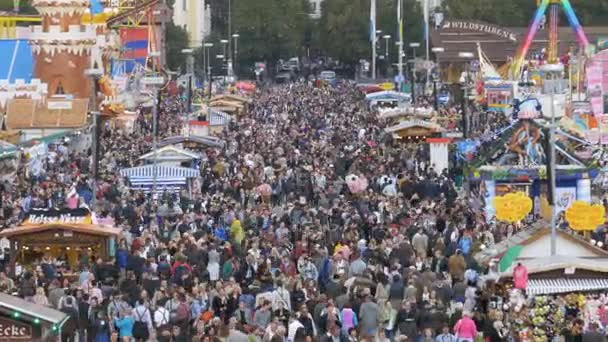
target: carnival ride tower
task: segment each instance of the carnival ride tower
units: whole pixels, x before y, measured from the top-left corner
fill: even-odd
[[[41,15],[42,20],[41,25],[31,26],[30,42],[35,59],[34,72],[34,77],[39,79],[48,85],[48,96],[69,94],[77,98],[85,98],[89,96],[91,87],[87,86],[90,82],[85,74],[85,70],[90,68],[91,49],[96,43],[96,28],[92,25],[82,25],[82,17],[89,7],[89,0],[33,0],[33,5]]]
[[[540,0],[537,10],[527,32],[523,42],[518,51],[511,66],[510,74],[512,79],[516,80],[520,77],[526,56],[530,48],[534,38],[540,27],[543,17],[549,8],[549,40],[547,50],[547,64],[555,66],[559,65],[558,52],[558,38],[559,12],[560,4],[563,9],[570,25],[576,36],[580,47],[585,51],[589,44],[587,37],[577,17],[569,0]]]

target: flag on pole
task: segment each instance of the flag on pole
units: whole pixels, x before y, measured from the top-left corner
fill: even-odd
[[[376,39],[376,0],[371,0],[370,17],[370,42],[375,43]]]
[[[402,42],[403,40],[403,30],[402,11],[401,7],[402,3],[402,0],[398,0],[397,12],[398,32],[399,41]]]

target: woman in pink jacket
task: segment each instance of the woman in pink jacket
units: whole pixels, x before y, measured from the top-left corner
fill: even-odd
[[[473,342],[477,334],[477,330],[475,322],[470,318],[470,313],[465,310],[461,319],[457,321],[454,327],[454,332],[457,338],[457,342]]]

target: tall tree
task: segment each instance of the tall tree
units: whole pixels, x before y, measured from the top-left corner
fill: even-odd
[[[327,55],[338,59],[343,63],[354,65],[361,59],[370,59],[371,44],[369,39],[370,33],[370,0],[324,0],[320,26],[323,49]],[[398,36],[397,11],[397,0],[377,0],[377,7],[376,28],[383,31],[382,35],[387,34],[392,36],[390,49],[391,55],[395,57],[396,48],[394,44]],[[404,24],[404,44],[415,41],[421,41],[423,37],[423,21],[421,8],[418,0],[403,0],[404,10],[403,20]],[[383,46],[380,41],[378,46],[381,50]]]
[[[240,33],[239,44],[239,65],[250,65],[255,61],[266,61],[272,64],[280,58],[288,58],[305,54],[303,44],[309,15],[309,4],[307,0],[271,0],[239,1],[233,0],[233,32]]]
[[[165,36],[166,42],[166,49],[167,67],[171,70],[176,70],[180,67],[183,71],[185,67],[186,57],[181,51],[187,48],[189,39],[187,31],[180,27],[175,25],[170,21],[166,26]]]

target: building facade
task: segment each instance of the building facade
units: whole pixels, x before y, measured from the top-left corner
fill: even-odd
[[[183,28],[188,32],[189,38],[189,47],[193,48],[201,47],[203,39],[209,35],[211,31],[211,10],[209,5],[205,4],[205,0],[176,0],[176,1],[173,7],[173,20],[174,24]]]

